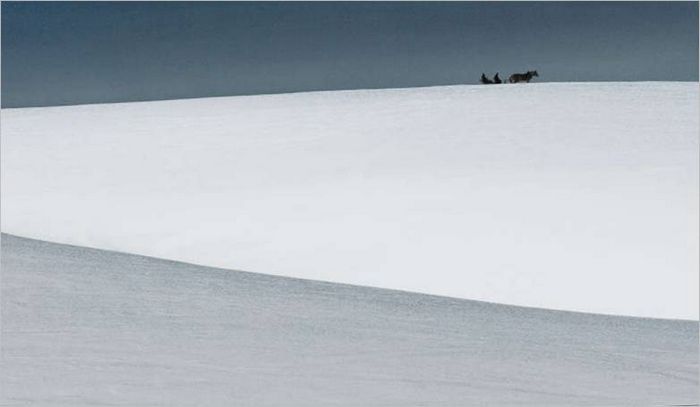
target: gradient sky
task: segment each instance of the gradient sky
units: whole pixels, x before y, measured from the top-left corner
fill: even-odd
[[[2,7],[2,107],[38,106],[337,89],[379,88],[476,83],[481,73],[506,75],[537,68],[541,81],[624,81],[651,80],[698,81],[698,2],[686,2],[336,2],[265,3],[257,2],[3,2]]]

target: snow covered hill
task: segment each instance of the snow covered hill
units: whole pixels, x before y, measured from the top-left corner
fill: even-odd
[[[234,269],[549,308],[669,318],[698,318],[698,83],[555,83],[547,84],[448,87],[311,93],[2,110],[2,231],[23,236]]]
[[[207,268],[163,260],[49,243],[2,235],[2,357],[0,365],[0,405],[75,406],[79,405],[216,406],[486,406],[654,406],[691,405],[698,402],[698,322],[642,319],[539,310],[408,293]]]

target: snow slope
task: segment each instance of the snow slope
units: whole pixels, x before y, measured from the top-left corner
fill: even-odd
[[[384,90],[329,92],[2,110],[2,231],[23,236],[235,269],[548,308],[668,318],[698,318],[698,83],[553,83],[493,86],[461,86]]]
[[[0,405],[255,406],[485,406],[665,406],[698,404],[698,322],[628,318],[530,309],[378,289],[230,271],[92,249],[54,244],[2,235],[2,354],[0,373]]]

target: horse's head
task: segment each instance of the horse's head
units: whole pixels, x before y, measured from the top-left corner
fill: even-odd
[[[531,74],[531,76],[537,77],[539,76],[537,71],[536,70],[534,71],[528,71],[528,74]]]

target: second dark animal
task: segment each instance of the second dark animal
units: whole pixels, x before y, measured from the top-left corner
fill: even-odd
[[[522,73],[518,73],[512,74],[509,78],[509,82],[511,83],[515,83],[524,82],[529,83],[532,78],[534,77],[538,77],[539,76],[536,70],[534,71],[529,71],[523,74]]]

